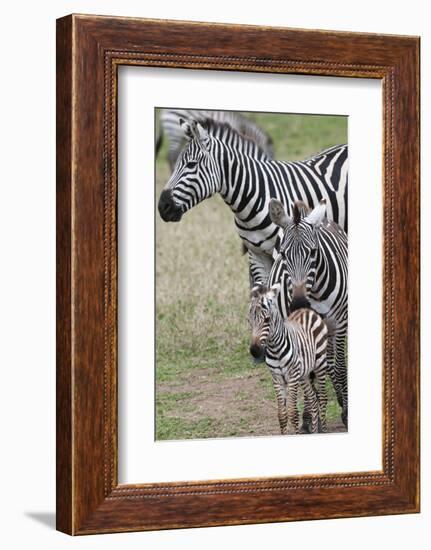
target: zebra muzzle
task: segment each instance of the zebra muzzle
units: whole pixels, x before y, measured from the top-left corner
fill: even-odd
[[[167,189],[161,192],[159,200],[158,207],[159,213],[164,222],[177,222],[181,219],[183,212],[180,206],[175,203],[171,190]]]
[[[310,303],[307,296],[307,292],[304,284],[293,287],[293,291],[292,300],[290,306],[290,313],[298,309],[305,308],[310,308]]]
[[[257,343],[252,343],[250,346],[250,352],[253,358],[255,363],[260,363],[264,361],[265,359],[265,347]]]

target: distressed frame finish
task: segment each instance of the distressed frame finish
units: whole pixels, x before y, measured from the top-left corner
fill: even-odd
[[[71,535],[110,532],[419,512],[419,38],[415,37],[312,31],[278,28],[73,15],[57,20],[57,528]],[[383,366],[383,471],[289,477],[130,485],[119,485],[117,477],[117,263],[116,218],[117,182],[117,66],[130,65],[353,77],[381,79],[383,84],[384,120],[384,165]]]

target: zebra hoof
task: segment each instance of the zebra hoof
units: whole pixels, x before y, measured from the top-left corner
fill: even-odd
[[[299,433],[304,434],[310,434],[311,432],[311,424],[307,422],[303,422]]]
[[[348,428],[348,418],[347,411],[346,413],[342,413],[341,415],[342,421],[344,425],[346,428],[347,430]]]
[[[312,421],[311,416],[309,413],[305,412],[303,414],[303,419],[302,417],[303,422],[299,433],[303,433],[307,434],[311,433],[311,427]]]

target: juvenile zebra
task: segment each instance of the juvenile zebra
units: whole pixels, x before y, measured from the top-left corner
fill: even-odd
[[[271,373],[278,406],[278,417],[282,435],[287,433],[289,424],[295,433],[299,433],[298,394],[301,385],[303,389],[304,397],[311,419],[310,432],[317,433],[320,421],[321,431],[326,431],[326,418],[327,396],[325,383],[326,379],[326,354],[328,335],[328,328],[319,315],[312,310],[303,308],[295,311],[285,321],[280,312],[276,301],[281,285],[275,285],[270,288],[262,285],[252,288],[249,318],[252,334],[250,352],[257,359],[264,359]],[[316,391],[310,380],[310,375],[313,371],[315,375]]]
[[[205,125],[210,120],[217,123],[227,123],[232,128],[247,139],[253,142],[264,151],[269,158],[273,158],[273,143],[271,137],[256,124],[251,120],[237,112],[231,111],[191,110],[179,109],[162,109],[160,115],[160,128],[158,136],[156,140],[156,156],[161,148],[163,140],[165,134],[168,139],[169,148],[168,151],[168,161],[172,171],[186,141],[186,136],[181,128],[180,121],[194,121]],[[218,137],[216,133],[221,127],[213,124],[209,129]]]

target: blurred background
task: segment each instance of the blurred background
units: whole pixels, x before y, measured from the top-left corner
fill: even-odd
[[[250,335],[247,319],[249,298],[248,257],[241,252],[241,242],[234,225],[233,214],[218,194],[188,211],[179,223],[164,223],[156,210],[156,440],[268,435],[279,435],[276,401],[270,373],[265,364],[254,365],[249,354],[249,341]],[[334,145],[347,143],[347,116],[334,116],[243,112],[242,114],[256,123],[273,139],[276,160],[301,160]],[[170,175],[167,159],[168,144],[166,137],[156,160],[156,202]],[[328,382],[329,397],[328,412],[328,431],[344,431],[332,387]],[[156,132],[158,136],[159,112],[156,108]]]

